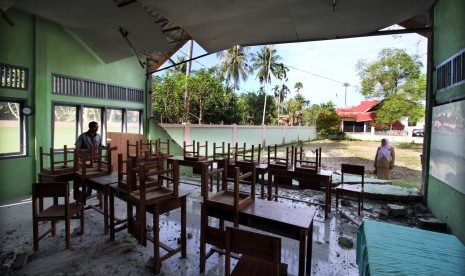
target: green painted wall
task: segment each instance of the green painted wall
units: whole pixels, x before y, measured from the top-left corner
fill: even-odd
[[[29,67],[30,79],[28,92],[5,89],[0,90],[0,96],[27,99],[29,104],[34,108],[34,114],[28,118],[28,126],[29,157],[19,157],[7,159],[0,159],[0,184],[0,200],[8,199],[30,193],[31,183],[36,180],[38,162],[35,162],[39,147],[50,148],[52,136],[52,102],[67,103],[76,103],[85,105],[135,109],[145,109],[145,104],[67,96],[51,94],[51,77],[54,73],[106,83],[146,90],[145,86],[146,82],[145,69],[141,68],[135,57],[129,58],[108,64],[103,62],[78,38],[66,29],[54,23],[20,12],[9,10],[8,14],[16,24],[13,28],[8,26],[4,20],[0,20],[0,36],[2,40],[0,44],[0,62],[4,63]]]
[[[464,29],[465,23],[465,1],[461,0],[439,0],[435,7],[434,16],[434,62],[433,66],[437,66],[459,51],[465,48],[465,33]],[[429,175],[428,180],[428,194],[427,202],[428,206],[434,215],[439,219],[447,223],[450,231],[465,244],[465,213],[464,209],[465,203],[465,195],[452,188],[448,185]],[[465,96],[465,85],[463,84],[438,93],[435,97],[436,100],[441,101],[455,98],[461,96]]]
[[[34,77],[35,73],[34,52],[34,17],[30,15],[26,14],[9,11],[8,14],[16,24],[13,28],[7,24],[5,20],[0,20],[0,63],[15,65],[29,68],[29,75],[28,80],[29,84],[28,91],[12,89],[0,89],[0,97],[25,100],[27,104],[33,106],[34,94]],[[12,157],[4,159],[0,159],[0,200],[11,198],[29,193],[31,184],[35,179],[35,162],[34,153],[35,149],[34,136],[35,125],[34,116],[26,117],[28,135],[27,139],[28,145],[28,156],[17,157]]]

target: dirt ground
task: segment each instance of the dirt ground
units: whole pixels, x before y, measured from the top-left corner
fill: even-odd
[[[307,142],[303,144],[307,152],[307,156],[311,156],[311,151],[318,147],[322,147],[322,166],[334,171],[340,169],[341,163],[346,163],[364,165],[367,173],[367,177],[376,177],[373,173],[374,167],[373,167],[376,150],[380,146],[380,142],[370,141],[357,141],[335,140],[319,140],[317,141]],[[412,188],[420,188],[421,184],[421,176],[422,172],[420,155],[422,152],[422,144],[408,144],[408,145],[392,143],[391,145],[395,150],[395,166],[392,172],[392,179],[393,185],[397,185]]]

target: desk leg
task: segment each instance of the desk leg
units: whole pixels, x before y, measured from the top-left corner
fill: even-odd
[[[114,197],[113,193],[110,187],[109,198],[109,203],[110,215],[109,219],[110,219],[109,225],[110,231],[110,240],[113,241],[115,240],[115,222],[114,224],[115,213],[114,206],[115,208],[114,201]]]
[[[264,199],[264,173],[261,173],[260,176],[261,191],[260,195],[261,199]]]
[[[267,186],[268,200],[270,200],[271,202],[272,198],[272,180],[273,176],[272,173],[269,172],[268,175],[268,184]]]
[[[186,196],[184,196],[182,200],[181,211],[181,243],[182,249],[181,254],[182,258],[186,258],[187,256],[187,242],[186,238],[187,234],[186,211],[187,204],[186,203]]]
[[[109,219],[108,210],[108,203],[109,191],[110,187],[107,185],[106,185],[103,190],[103,202],[104,220],[104,234],[107,234],[108,232],[109,225],[108,224]]]
[[[306,247],[307,229],[301,229],[300,232],[299,251],[299,275],[302,276],[304,275],[306,258],[305,259]]]
[[[275,201],[278,201],[278,187],[279,177],[275,176],[274,182],[275,190]]]
[[[154,262],[154,266],[155,274],[159,274],[161,267],[160,255],[159,228],[159,209],[158,205],[154,205],[153,220],[153,238],[154,254],[153,258]]]
[[[203,203],[201,205],[201,221],[200,248],[200,273],[202,273],[205,271],[206,261],[206,232],[208,225],[208,218],[207,209]]]
[[[331,209],[331,188],[332,182],[331,177],[328,182],[327,182],[325,186],[326,186],[325,199],[325,219],[329,218],[328,217],[328,215]]]
[[[306,257],[307,255],[306,262],[306,275],[311,275],[312,261],[312,253],[313,235],[313,219],[310,225],[310,228],[308,232],[307,243],[307,252]]]

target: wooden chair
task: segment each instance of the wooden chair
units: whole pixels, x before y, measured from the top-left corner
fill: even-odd
[[[87,197],[87,185],[86,180],[92,178],[111,174],[113,166],[112,163],[111,153],[112,149],[109,143],[106,147],[94,147],[90,150],[83,150],[75,149],[74,157],[74,188],[73,190],[75,199],[85,203],[86,202],[85,198]]]
[[[267,162],[268,166],[268,172],[271,173],[275,170],[290,170],[293,166],[294,147],[292,146],[291,148],[287,147],[286,148],[284,157],[278,157],[278,148],[276,144],[273,146],[268,146],[268,152],[267,154],[268,158]],[[292,178],[280,177],[275,177],[275,189],[277,194],[277,188],[279,184],[288,186],[292,186]]]
[[[166,139],[168,140],[165,142],[161,141],[161,139],[160,138],[155,141],[155,154],[158,156],[162,156],[165,158],[171,156],[173,155],[170,152],[170,139]]]
[[[239,192],[239,183],[244,179],[251,176],[255,173],[255,169],[248,173],[241,175],[239,168],[234,168],[234,175],[233,179],[234,187],[232,191],[228,189],[228,182],[232,180],[227,178],[228,172],[228,167],[223,159],[223,165],[216,169],[213,169],[212,166],[206,163],[202,165],[202,178],[203,200],[201,214],[200,261],[200,272],[205,272],[205,267],[206,259],[216,251],[224,253],[226,238],[226,232],[224,226],[224,221],[232,221],[236,227],[239,222],[239,211],[254,201],[255,189],[255,182],[251,186],[251,193]],[[209,185],[208,181],[211,181],[213,175],[217,176],[222,178],[222,187],[220,191],[210,197],[207,190]],[[218,227],[209,226],[209,217],[213,217],[219,219]],[[213,246],[207,255],[206,251],[206,243]],[[254,182],[254,176],[251,181]]]
[[[141,139],[140,140],[138,144],[139,155],[143,156],[147,155],[146,154],[147,151],[149,156],[155,155],[154,154],[153,144],[152,140],[148,140],[148,139],[144,141],[145,140]]]
[[[40,153],[40,157],[39,161],[40,167],[40,172],[44,174],[48,174],[53,175],[57,174],[72,173],[73,171],[73,159],[71,155],[73,154],[73,150],[70,149],[69,150],[65,144],[63,149],[58,149],[50,148],[50,151],[47,153],[43,151],[43,147],[40,147],[39,151]],[[49,158],[49,167],[44,167],[44,159],[47,155]],[[64,157],[56,159],[56,155],[61,155]]]
[[[70,191],[68,182],[51,182],[49,183],[34,183],[32,186],[32,192],[33,236],[34,250],[39,250],[39,241],[49,233],[54,237],[56,234],[56,222],[61,220],[65,221],[65,226],[66,248],[69,249],[71,242],[71,238],[70,219],[80,218],[80,229],[78,233],[82,234],[84,230],[84,205],[78,201],[70,203],[69,193]],[[54,201],[54,204],[43,210],[39,210],[39,200],[47,197],[63,199],[63,204]],[[51,221],[51,228],[41,235],[39,235],[39,221]]]
[[[295,170],[309,171],[312,172],[312,171],[316,172],[321,166],[321,148],[318,148],[313,151],[315,153],[315,157],[313,159],[309,159],[309,157],[305,155],[303,147],[296,147],[294,150],[294,158]]]
[[[236,228],[226,227],[226,243],[225,266],[225,275],[271,275],[276,276],[283,275],[287,275],[287,264],[281,264],[281,240],[280,238]],[[231,253],[242,254],[232,272],[230,274],[230,265]]]
[[[347,195],[351,197],[356,197],[358,200],[358,216],[363,208],[364,192],[364,176],[365,170],[364,166],[347,164],[341,164],[341,183],[336,188],[336,211],[338,208],[339,196]],[[347,174],[356,175],[360,176],[361,180],[361,186],[347,184],[347,181],[345,181],[344,176]]]
[[[261,145],[259,144],[256,148],[253,144],[250,149],[247,149],[246,144],[245,142],[242,147],[238,147],[238,144],[236,143],[234,159],[235,164],[236,163],[260,163]]]
[[[273,146],[268,146],[268,166],[269,168],[280,169],[289,169],[293,167],[294,146],[290,147],[292,148],[286,147],[285,156],[286,157],[278,157],[278,149],[276,144]]]
[[[127,150],[126,152],[127,156],[126,156],[128,159],[132,157],[134,157],[138,159],[138,160],[146,158],[144,157],[146,156],[142,153],[145,151],[141,151],[141,146],[139,143],[139,141],[135,141],[135,144],[131,144],[129,140],[127,140]]]
[[[213,161],[219,161],[226,160],[227,163],[231,163],[233,161],[232,154],[232,149],[229,142],[227,145],[227,148],[225,142],[223,142],[219,145],[218,145],[215,143],[213,143]]]
[[[183,152],[184,158],[185,160],[189,160],[198,161],[207,160],[208,156],[208,143],[206,140],[205,144],[201,145],[198,141],[196,144],[195,139],[192,144],[187,144],[185,140],[183,143]],[[201,154],[201,151],[204,152],[204,155]]]
[[[227,212],[232,212],[233,215],[232,220],[237,228],[239,221],[239,211],[255,200],[255,167],[252,167],[251,171],[247,173],[241,174],[239,167],[234,168],[233,178],[228,178],[227,166],[224,164],[221,169],[223,173],[222,186],[220,191],[210,197],[207,192],[204,192],[204,203],[207,207],[211,207],[223,210]],[[209,171],[210,165],[208,164],[203,164],[202,171],[202,181],[208,181],[213,173],[217,173],[220,171]],[[239,191],[240,183],[250,183],[250,193],[243,192]],[[233,182],[233,191],[228,188],[228,182]],[[206,191],[208,184],[204,182],[201,187]],[[250,181],[245,180],[250,178]]]
[[[134,181],[138,176],[139,180],[138,189],[132,190],[132,185],[127,185],[128,189],[128,199],[127,203],[128,221],[128,230],[138,241],[141,245],[146,246],[147,234],[146,212],[153,206],[165,200],[178,197],[179,173],[179,166],[177,161],[174,161],[172,168],[159,170],[150,170],[151,162],[142,163],[137,167],[132,169],[130,178]],[[154,176],[157,180],[155,185],[149,184]],[[172,183],[172,187],[168,189],[170,181]],[[134,217],[134,207],[137,214]],[[163,187],[165,183],[167,187]]]

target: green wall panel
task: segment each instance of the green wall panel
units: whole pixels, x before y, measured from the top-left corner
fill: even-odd
[[[430,208],[435,217],[446,223],[453,234],[458,237],[461,242],[465,244],[465,229],[464,225],[465,221],[465,195],[447,185],[435,178],[430,176],[429,179],[427,204]]]
[[[439,0],[435,6],[434,15],[434,52],[433,56],[434,62],[433,66],[437,66],[449,58],[456,53],[465,48],[465,33],[464,29],[465,23],[465,1],[461,0]],[[464,225],[465,217],[465,213],[464,209],[465,203],[465,195],[459,192],[443,182],[431,176],[427,176],[427,203],[429,208],[437,218],[447,223],[450,231],[465,244],[465,229]],[[442,102],[459,97],[465,96],[465,85],[462,84],[440,92],[435,93],[435,100]],[[435,74],[432,81],[435,82]],[[437,141],[431,141],[430,144]]]
[[[9,89],[0,89],[0,96],[27,99],[34,110],[33,115],[27,118],[28,122],[28,129],[29,157],[19,157],[0,160],[0,181],[2,187],[0,199],[5,199],[30,193],[31,183],[36,180],[37,166],[36,157],[40,146],[47,148],[51,147],[52,123],[52,102],[106,106],[133,109],[145,109],[145,104],[67,96],[51,94],[52,82],[50,76],[54,73],[106,83],[145,90],[146,80],[145,69],[141,68],[136,58],[134,57],[106,64],[99,59],[82,41],[65,28],[53,23],[25,13],[9,10],[8,15],[16,22],[14,27],[8,26],[4,20],[0,20],[0,62],[29,68],[29,91],[24,91]]]

